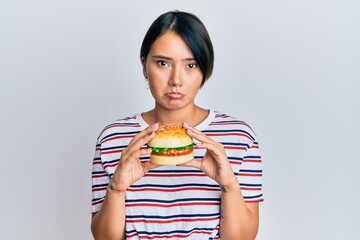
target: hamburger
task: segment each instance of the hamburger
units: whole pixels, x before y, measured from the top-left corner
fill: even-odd
[[[153,150],[150,154],[150,161],[156,164],[161,165],[175,165],[183,163],[193,159],[194,155],[193,151],[194,145],[192,138],[186,134],[186,130],[182,127],[177,125],[162,125],[159,129],[155,131],[155,135],[149,142],[147,146]]]

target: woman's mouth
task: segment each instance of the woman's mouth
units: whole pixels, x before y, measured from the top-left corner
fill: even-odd
[[[171,93],[166,93],[166,96],[170,98],[171,99],[175,100],[180,99],[184,96],[184,94],[176,92],[169,92]]]

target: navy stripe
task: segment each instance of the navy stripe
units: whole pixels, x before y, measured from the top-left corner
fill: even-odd
[[[224,145],[235,146],[246,146],[247,148],[251,147],[249,145],[245,143],[241,143],[227,142],[219,142]]]
[[[261,184],[244,184],[240,183],[240,186],[244,186],[255,187],[260,187],[263,185]]]
[[[123,145],[121,146],[117,146],[104,148],[100,149],[103,151],[117,149],[123,149],[127,147],[127,145]]]
[[[206,133],[220,133],[231,132],[229,133],[234,132],[240,132],[249,134],[248,133],[248,132],[243,130],[237,129],[226,129],[222,130],[204,130],[201,132]]]
[[[246,122],[238,120],[230,119],[229,120],[225,120],[221,121],[212,122],[212,124],[223,123],[230,123],[228,122],[232,123],[230,122],[242,123],[247,125]]]
[[[108,184],[96,184],[92,186],[93,188],[102,187],[108,186]]]
[[[106,128],[118,125],[123,125],[120,127],[124,127],[125,124],[126,128],[128,126],[140,126],[139,123],[135,123],[121,122],[115,122],[117,123],[109,124]]]
[[[141,218],[164,219],[179,218],[183,218],[201,217],[206,217],[219,216],[220,213],[218,211],[217,213],[205,214],[187,214],[171,215],[167,216],[151,215],[138,215],[126,216],[127,219]]]
[[[261,159],[261,156],[245,156],[242,158],[246,159],[250,158],[252,159],[256,158],[254,159]]]
[[[119,159],[114,159],[116,160],[105,161],[104,160],[103,165],[115,163],[119,161]]]
[[[244,199],[251,199],[260,198],[264,195],[261,194],[260,195],[250,196],[244,196]]]
[[[222,113],[216,112],[215,113],[215,117],[222,117],[226,116],[230,117],[230,116],[227,115]],[[231,118],[232,118],[233,117],[231,117]]]
[[[102,200],[106,197],[102,197],[100,198],[96,198],[92,199],[92,202],[96,202],[97,201]]]
[[[246,169],[240,169],[239,172],[251,172],[258,173],[262,173],[262,170],[258,170]]]

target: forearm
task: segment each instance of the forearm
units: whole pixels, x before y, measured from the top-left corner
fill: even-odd
[[[120,240],[125,239],[125,192],[120,192],[115,190],[111,190],[108,188],[104,202],[100,211],[95,214],[92,219],[91,228],[93,235],[96,240]]]
[[[238,183],[234,183],[231,187],[222,187],[221,206],[221,211],[220,234],[222,239],[231,240],[251,240],[255,239],[258,229],[258,213],[257,204],[253,205],[257,208],[250,210],[244,200]]]

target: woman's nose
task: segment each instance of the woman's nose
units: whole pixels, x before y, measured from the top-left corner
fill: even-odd
[[[182,86],[183,84],[181,79],[181,75],[179,71],[175,69],[174,69],[171,74],[169,81],[169,85],[172,86]]]

